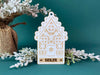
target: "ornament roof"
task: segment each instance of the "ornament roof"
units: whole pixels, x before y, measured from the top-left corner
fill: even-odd
[[[47,26],[53,24],[54,26],[55,27],[56,27],[58,33],[59,33],[63,36],[61,37],[65,37],[64,41],[65,40],[69,40],[68,39],[67,33],[68,34],[65,30],[64,32],[64,27],[60,26],[62,25],[61,22],[58,21],[58,17],[55,17],[54,13],[53,12],[49,12],[49,15],[46,17],[45,17],[43,22],[42,22],[40,27],[38,27],[38,31],[35,32],[35,40],[39,40],[39,37],[41,37],[41,35],[45,33],[45,28],[46,30]]]

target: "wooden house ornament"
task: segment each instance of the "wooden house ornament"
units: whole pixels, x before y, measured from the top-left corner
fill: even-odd
[[[39,30],[35,32],[35,40],[37,40],[37,51],[38,49],[37,58],[37,63],[40,64],[64,64],[65,60],[65,41],[68,40],[67,32],[65,30],[64,32],[64,27],[61,26],[61,22],[59,22],[57,16],[56,18],[53,12],[49,12],[49,15],[44,19],[45,21],[41,23],[41,26],[37,29]]]

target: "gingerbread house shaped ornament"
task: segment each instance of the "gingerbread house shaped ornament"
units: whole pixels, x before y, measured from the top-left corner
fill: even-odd
[[[45,17],[45,21],[41,23],[42,26],[37,29],[39,30],[35,32],[35,40],[37,40],[38,50],[37,56],[38,64],[64,64],[65,58],[64,59],[65,55],[65,41],[68,40],[67,32],[65,30],[64,32],[64,27],[61,27],[61,22],[59,22],[57,16],[56,18],[53,12],[50,12],[48,16],[49,17]]]

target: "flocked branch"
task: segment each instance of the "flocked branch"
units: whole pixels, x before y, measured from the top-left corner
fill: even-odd
[[[12,68],[17,67],[15,68],[21,67],[29,65],[27,64],[34,62],[32,61],[37,59],[36,58],[37,53],[36,49],[26,48],[21,49],[23,50],[19,50],[19,53],[15,52],[14,53],[15,60],[19,61],[19,62],[9,67]]]
[[[39,9],[39,4],[31,5],[32,1],[33,0],[0,0],[0,18],[2,19],[6,18],[10,16],[14,16],[14,18],[21,15],[26,14],[34,16],[32,17],[37,17],[38,15],[36,14],[41,13],[46,14],[51,10],[46,10],[46,8],[44,7]]]
[[[67,65],[70,65],[71,62],[75,63],[77,61],[84,60],[88,59],[88,58],[93,60],[94,62],[95,59],[99,61],[100,61],[100,55],[96,55],[96,57],[94,53],[88,53],[90,54],[86,53],[85,54],[85,50],[77,50],[74,48],[71,49],[66,49],[65,54],[65,58]]]

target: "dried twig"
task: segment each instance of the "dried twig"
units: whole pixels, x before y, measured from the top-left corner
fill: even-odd
[[[9,26],[13,28],[14,27],[20,24],[24,24],[25,25],[27,23],[23,22],[21,23],[19,23]]]

